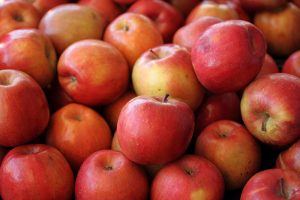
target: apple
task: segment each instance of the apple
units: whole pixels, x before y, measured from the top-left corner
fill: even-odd
[[[221,19],[215,17],[205,16],[204,16],[184,26],[177,30],[175,34],[174,33],[173,42],[175,44],[177,44],[186,48],[190,51],[197,40],[205,30],[212,25],[216,24],[222,21]]]
[[[7,147],[11,147],[26,143],[34,139],[40,135],[47,126],[49,119],[49,110],[46,98],[40,86],[28,75],[22,72],[14,70],[0,70],[0,141],[0,145]]]
[[[0,167],[1,165],[1,164],[4,158],[7,153],[7,149],[3,147],[0,146]]]
[[[287,2],[287,0],[240,0],[240,2],[243,8],[249,12],[255,12],[265,10],[275,10],[275,9],[285,5]]]
[[[248,22],[240,20],[232,20],[223,22],[211,26],[201,35],[193,46],[191,55],[194,69],[199,80],[208,90],[214,93],[218,93],[235,92],[241,89],[254,79],[259,72],[263,63],[266,51],[266,45],[263,34],[252,24]]]
[[[96,152],[86,159],[82,165],[78,173],[75,186],[75,195],[77,200],[89,200],[93,199],[114,200],[120,199],[125,200],[129,199],[136,200],[146,200],[148,195],[149,187],[147,177],[144,171],[137,165],[126,158],[122,153],[110,150],[103,150]]]
[[[279,70],[277,65],[273,58],[268,54],[266,54],[264,60],[264,62],[262,66],[260,71],[256,77],[256,79],[257,79],[265,75],[275,73],[279,73]]]
[[[300,8],[300,0],[292,0],[293,3]]]
[[[140,56],[143,53],[149,49],[160,45],[164,42],[160,33],[153,22],[147,17],[143,15],[134,13],[125,13],[116,18],[113,22],[109,24],[105,32],[104,37],[104,41],[110,43],[120,50],[123,54],[128,62],[131,70],[136,61]]]
[[[188,16],[186,20],[186,24],[188,24],[204,16],[210,16],[219,18],[223,20],[228,20],[239,19],[239,15],[235,9],[227,3],[217,3],[213,1],[204,1],[201,3],[192,10]]]
[[[300,22],[300,8],[289,2],[287,5],[279,9],[268,11],[264,11],[256,14],[254,20],[255,25],[262,31],[265,37],[268,44],[269,52],[276,56],[287,56],[295,51],[300,49],[300,34],[296,34],[300,32],[299,20]]]
[[[201,157],[193,155],[187,155],[177,161],[169,164],[162,168],[155,177],[152,184],[151,191],[151,200],[162,200],[160,199],[169,200],[179,199],[184,200],[196,199],[215,200],[219,200],[223,199],[224,187],[224,183],[223,178],[221,174],[217,168],[209,161]]]
[[[40,20],[40,15],[39,13],[30,3],[19,0],[14,0],[16,1],[6,1],[1,3],[0,6],[0,37],[5,34],[9,32],[17,29],[28,28],[37,28]]]
[[[176,45],[171,44],[167,45],[159,46],[145,52],[136,62],[133,68],[132,75],[132,80],[134,89],[137,95],[156,96],[164,97],[167,94],[186,103],[194,110],[201,104],[204,94],[204,89],[197,79],[191,62],[190,53],[183,47]]]
[[[300,50],[293,53],[293,54],[289,56],[287,60],[285,62],[282,69],[282,72],[285,73],[291,74],[296,76],[300,78]]]
[[[206,158],[216,165],[223,175],[225,181],[225,185],[228,190],[232,190],[242,188],[249,178],[259,170],[261,161],[260,147],[254,138],[245,127],[235,122],[228,120],[220,120],[208,125],[201,133],[197,139],[195,150],[195,154],[202,156]]]
[[[121,14],[121,10],[113,0],[79,0],[78,4],[89,6],[94,9],[101,15],[105,17],[105,21],[108,23],[114,20],[117,16]]]
[[[294,172],[289,170],[273,169],[262,171],[253,176],[247,183],[242,192],[241,200],[253,200],[264,199],[269,200],[296,199],[300,199],[300,175]]]
[[[49,0],[51,1],[47,0],[24,0],[22,1],[26,1],[32,4],[41,14],[42,15],[43,15],[49,10],[59,5],[68,3],[70,1],[68,0]]]
[[[39,83],[41,87],[45,87],[49,85],[52,81],[55,75],[56,69],[56,65],[57,59],[55,50],[50,40],[40,32],[35,29],[21,29],[12,31],[0,37],[0,69],[13,69],[23,71],[31,76]]]
[[[69,96],[77,102],[91,106],[108,104],[114,101],[126,91],[129,77],[128,66],[124,57],[115,47],[103,41],[89,39],[91,40],[83,40],[75,43],[66,49],[59,59],[58,68],[58,76],[60,84]]]
[[[245,90],[241,102],[241,112],[243,120],[248,130],[259,140],[264,143],[275,146],[284,146],[292,143],[299,138],[300,134],[300,90],[300,79],[295,76],[283,73],[277,73],[264,76],[251,83]]]
[[[137,1],[138,0],[112,0],[115,2],[119,4],[124,5],[131,4]]]
[[[216,94],[208,96],[201,105],[197,112],[196,122],[196,126],[194,134],[194,137],[197,138],[200,133],[205,127],[214,122],[219,120],[223,120],[228,119],[226,120],[240,121],[241,116],[240,113],[240,100],[237,94],[235,93],[225,93],[223,94]]]
[[[71,169],[68,163],[60,152],[56,149],[47,145],[39,144],[32,145],[25,145],[16,147],[7,153],[1,165],[0,173],[1,179],[0,178],[1,195],[4,200],[13,199],[17,200],[24,199],[41,199],[46,200],[59,199],[64,200],[71,199],[73,191],[74,177]]]
[[[119,116],[120,113],[122,109],[126,104],[128,102],[135,97],[136,97],[136,95],[135,93],[131,91],[127,91],[127,92],[122,95],[122,96],[112,103],[104,107],[103,113],[105,118],[108,122],[112,129],[114,130],[117,128],[117,124]]]
[[[178,10],[185,16],[187,16],[196,5],[199,4],[200,0],[167,0],[168,2]]]
[[[117,135],[119,143],[123,153],[131,160],[139,164],[150,165],[163,164],[174,160],[183,154],[187,148],[192,137],[194,126],[194,116],[193,112],[188,105],[183,102],[170,98],[169,99],[167,94],[164,98],[156,97],[139,96],[128,102],[123,108],[120,114],[117,129]]]
[[[61,54],[67,47],[76,42],[85,39],[101,39],[104,28],[105,22],[102,16],[101,16],[93,9],[89,7],[77,4],[64,4],[56,7],[47,12],[41,20],[39,27],[40,30],[51,39],[58,53]]]
[[[57,148],[66,158],[74,170],[78,170],[80,166],[86,158],[96,151],[104,149],[110,149],[111,144],[112,140],[111,132],[109,127],[105,120],[97,112],[93,110],[88,107],[78,104],[73,103],[67,105],[56,112],[52,115],[49,127],[48,126],[47,134],[46,143]]]
[[[183,17],[181,13],[175,8],[169,4],[161,0],[139,0],[133,4],[128,10],[127,12],[130,12],[142,14],[148,17],[153,20],[157,28],[160,32],[163,37],[164,41],[168,42],[171,41],[173,36],[176,31],[181,25],[183,22]]]
[[[121,150],[117,136],[117,135],[116,131],[115,133],[112,140],[111,148],[112,150],[122,152],[122,150]]]
[[[296,142],[290,147],[286,150],[280,153],[278,157],[276,162],[276,166],[277,168],[293,170],[299,173],[300,173],[300,162],[299,158],[300,154],[300,140],[299,140]]]

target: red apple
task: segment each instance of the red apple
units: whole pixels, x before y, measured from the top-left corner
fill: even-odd
[[[255,12],[265,10],[275,10],[275,9],[280,7],[286,4],[287,2],[287,0],[240,0],[240,2],[243,8],[249,12]]]
[[[192,48],[192,60],[196,74],[200,82],[211,92],[216,93],[236,92],[246,86],[259,72],[263,63],[266,50],[266,44],[263,35],[255,26],[248,22],[240,20],[233,20],[229,21],[223,22],[211,26],[202,34]]]
[[[122,5],[130,4],[135,2],[138,0],[112,0],[115,2]]]
[[[181,13],[172,6],[169,4],[161,0],[140,0],[136,2],[128,9],[128,12],[130,12],[142,14],[148,17],[153,20],[156,26],[162,35],[164,39],[164,41],[171,41],[174,34],[179,27],[180,27],[183,22],[183,18]]]
[[[5,34],[13,30],[25,28],[37,28],[40,20],[40,15],[38,11],[29,3],[19,0],[16,0],[12,1],[2,2],[0,5],[0,37]]]
[[[300,50],[298,51],[297,51],[288,57],[288,58],[285,62],[282,69],[282,72],[285,73],[291,74],[296,76],[300,78]]]
[[[284,146],[292,143],[299,138],[300,134],[300,90],[300,79],[292,75],[281,73],[277,73],[264,76],[251,83],[245,90],[241,102],[241,112],[243,120],[249,131],[257,138],[264,143],[265,143],[277,146]]]
[[[178,10],[185,16],[187,16],[191,11],[200,1],[201,0],[167,0],[168,2]]]
[[[51,1],[47,0],[22,0],[24,1],[28,1],[26,2],[32,3],[32,4],[41,14],[42,15],[43,15],[49,10],[59,5],[64,4],[69,2],[69,0],[49,0]]]
[[[197,79],[191,62],[190,53],[184,48],[177,45],[170,44],[161,46],[151,49],[146,52],[137,60],[132,72],[132,80],[134,89],[137,95],[156,96],[164,97],[167,94],[188,104],[194,110],[201,104],[204,94],[204,89]]]
[[[167,165],[160,170],[156,176],[152,184],[151,193],[151,200],[172,200],[176,199],[185,200],[199,199],[212,200],[219,200],[223,199],[224,187],[223,177],[219,171],[212,163],[205,159],[201,157],[192,155],[187,155],[175,162]]]
[[[79,0],[79,2],[77,3],[84,5],[89,6],[94,9],[101,15],[105,17],[106,22],[108,22],[108,23],[114,20],[117,16],[121,14],[121,10],[113,0]]]
[[[292,0],[293,3],[300,8],[300,0]]]
[[[134,92],[128,91],[115,101],[105,107],[104,108],[104,116],[112,128],[113,129],[115,130],[116,129],[119,116],[120,113],[122,109],[126,104],[128,102],[135,97],[136,97],[136,94]]]
[[[58,70],[59,82],[68,95],[77,102],[88,105],[98,105],[109,104],[118,98],[127,89],[128,81],[128,67],[126,61],[121,53],[113,46],[105,42],[98,40],[83,40],[75,43],[66,49],[66,50],[60,57],[58,65]]]
[[[240,121],[240,100],[236,93],[226,93],[222,94],[217,94],[207,97],[197,112],[196,125],[195,131],[194,133],[195,139],[205,127],[214,122],[219,120],[223,120],[228,119],[226,120]]]
[[[300,173],[300,159],[299,161],[300,153],[300,140],[299,140],[296,142],[288,149],[279,154],[278,159],[277,157],[276,166],[277,168],[293,170],[299,173]]]
[[[29,142],[39,136],[47,126],[49,119],[49,111],[46,98],[41,88],[30,76],[22,72],[14,70],[0,70],[0,141],[0,145],[5,146],[15,146]]]
[[[125,13],[114,20],[107,28],[104,35],[104,41],[109,42],[120,50],[123,54],[127,60],[131,69],[136,61],[140,56],[143,53],[149,49],[157,46],[162,44],[163,42],[161,34],[150,19],[140,14],[132,13]]]
[[[241,200],[260,200],[264,199],[265,200],[279,200],[286,199],[295,200],[300,199],[300,175],[292,171],[287,170],[275,169],[270,169],[268,170],[262,171],[253,176],[247,183],[242,192]]]
[[[50,200],[57,199],[64,200],[71,199],[73,191],[74,177],[71,169],[68,163],[60,152],[54,148],[43,144],[37,144],[35,145],[26,145],[17,147],[8,152],[2,163],[0,172],[1,180],[0,178],[1,195],[4,200],[9,199],[19,200],[32,199],[37,199]]]
[[[276,63],[272,57],[268,54],[266,54],[264,60],[264,62],[262,66],[260,71],[256,77],[256,79],[257,79],[265,75],[274,73],[278,73],[279,71],[278,67]]]
[[[215,17],[205,16],[204,16],[191,23],[184,26],[177,30],[173,38],[173,43],[177,44],[186,48],[190,51],[197,40],[205,30],[212,25],[213,25],[222,21],[221,19]]]
[[[108,125],[102,117],[98,113],[91,109],[85,106],[78,104],[73,103],[66,106],[62,108],[56,112],[52,115],[49,127],[48,127],[46,143],[57,148],[59,150],[60,150],[69,162],[73,169],[78,170],[80,166],[86,158],[96,151],[104,149],[110,149],[112,138],[110,130]]]
[[[34,78],[42,87],[48,86],[52,81],[54,77],[56,70],[56,63],[57,59],[55,50],[50,40],[37,30],[33,29],[22,29],[13,31],[0,37],[0,69],[13,69],[22,71],[28,74]]]
[[[201,133],[197,139],[195,149],[195,153],[206,158],[216,165],[223,175],[225,181],[225,185],[228,190],[238,189],[243,187],[247,180],[259,170],[261,161],[261,157],[260,148],[253,136],[241,125],[235,122],[227,120],[221,120],[213,123],[206,127]]]
[[[57,6],[45,14],[40,23],[39,28],[41,31],[51,39],[58,53],[61,54],[67,47],[76,42],[85,39],[101,39],[104,26],[105,22],[103,18],[93,9],[86,6],[75,4],[67,4],[65,5]]]
[[[179,157],[185,152],[192,137],[194,126],[194,116],[192,111],[188,105],[180,101],[173,99],[168,99],[168,95],[164,98],[155,97],[155,98],[142,96],[134,98],[124,106],[120,114],[117,129],[117,135],[122,152],[131,160],[139,164],[151,165],[167,163]]]
[[[268,11],[261,12],[256,14],[254,20],[255,25],[262,31],[265,37],[268,44],[268,49],[271,54],[278,56],[287,56],[295,51],[300,49],[300,34],[298,34],[300,31],[299,20],[300,22],[300,8],[289,2],[287,5],[279,9]]]
[[[148,181],[145,173],[140,167],[129,160],[121,153],[119,152],[108,150],[103,150],[97,152],[93,154],[84,162],[79,171],[76,181],[75,191],[75,195],[77,200],[89,200],[93,199],[110,200],[130,200],[143,200],[147,199],[148,191],[149,190]]]

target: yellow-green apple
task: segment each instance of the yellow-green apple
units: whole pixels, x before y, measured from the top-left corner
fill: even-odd
[[[263,34],[252,24],[248,22],[240,20],[231,20],[223,22],[211,26],[201,35],[193,46],[191,55],[194,68],[199,81],[211,92],[216,93],[236,92],[244,87],[256,77],[262,67],[266,51],[266,45]]]
[[[243,8],[249,12],[255,12],[265,10],[273,10],[280,7],[285,5],[287,2],[287,0],[240,0],[240,2]]]
[[[39,13],[30,3],[19,0],[14,0],[16,1],[10,1],[4,2],[0,4],[0,37],[5,34],[9,32],[17,29],[28,28],[37,28],[40,20],[40,15]]]
[[[136,62],[133,68],[132,75],[132,80],[134,89],[137,95],[156,96],[164,97],[166,93],[172,97],[180,100],[186,103],[194,110],[201,104],[204,94],[204,89],[197,79],[191,62],[190,53],[183,47],[177,45],[169,44],[156,47],[145,52]]]
[[[167,2],[168,2],[178,10],[185,16],[187,16],[191,11],[200,1],[201,0],[167,0]]]
[[[190,51],[197,40],[200,36],[209,26],[213,25],[222,21],[221,19],[215,17],[205,16],[204,16],[184,26],[177,30],[175,34],[174,33],[173,42],[175,44],[177,44],[186,48]]]
[[[196,123],[194,134],[195,139],[197,138],[200,133],[205,127],[214,122],[219,120],[223,120],[228,119],[226,120],[240,121],[241,117],[240,112],[240,100],[237,94],[235,93],[226,93],[222,94],[216,94],[208,96],[201,105],[197,112]]]
[[[56,69],[56,65],[57,59],[55,50],[50,40],[40,32],[35,29],[21,29],[12,31],[0,37],[0,69],[13,69],[23,71],[31,76],[39,83],[41,87],[45,87],[49,85],[52,81],[55,75]]]
[[[0,145],[5,146],[15,146],[26,143],[36,138],[43,132],[47,125],[49,120],[49,110],[46,98],[40,86],[28,75],[22,72],[14,70],[0,70],[0,119]]]
[[[289,56],[287,60],[285,62],[282,69],[282,72],[285,73],[291,74],[296,76],[300,78],[300,50],[293,53],[293,54]]]
[[[287,56],[295,51],[300,49],[300,34],[298,34],[300,31],[299,20],[300,22],[300,8],[289,2],[287,5],[279,9],[272,10],[270,11],[266,11],[260,12],[255,15],[254,22],[257,27],[262,31],[265,37],[268,44],[268,48],[269,52],[277,56]]]
[[[101,39],[104,28],[105,22],[104,18],[97,13],[97,11],[89,7],[77,4],[64,4],[56,7],[47,12],[41,20],[39,27],[40,30],[51,39],[58,53],[61,54],[67,47],[76,42],[85,39]]]
[[[276,146],[284,146],[292,143],[299,138],[300,134],[300,78],[295,76],[283,73],[272,74],[266,75],[252,82],[245,90],[241,102],[241,112],[243,120],[248,130],[257,138],[264,143]]]
[[[112,23],[110,23],[105,32],[104,37],[104,41],[109,42],[121,51],[125,57],[128,62],[131,69],[136,61],[140,56],[143,53],[149,49],[160,45],[164,42],[160,33],[153,22],[147,17],[143,15],[134,13],[126,13],[116,18]]]
[[[103,113],[105,118],[113,130],[115,130],[116,129],[119,116],[120,113],[122,109],[126,104],[128,102],[135,97],[136,97],[136,94],[134,92],[130,91],[127,92],[122,95],[122,96],[112,103],[104,107]]]
[[[68,3],[70,1],[68,0],[49,0],[51,1],[47,0],[24,0],[22,1],[26,1],[32,4],[41,14],[42,15],[43,15],[49,10],[59,5]],[[4,0],[7,1],[12,1],[10,0]],[[16,0],[12,0],[14,1]]]
[[[75,43],[68,47],[61,56],[58,63],[58,71],[59,81],[62,87],[72,99],[73,99],[77,102],[88,105],[99,105],[108,104],[114,101],[126,91],[129,77],[128,66],[124,57],[116,48],[108,43],[98,40],[93,40],[83,40]]]
[[[300,158],[299,160],[300,154],[300,140],[299,140],[296,142],[290,147],[286,150],[280,153],[278,157],[276,162],[276,166],[277,168],[293,170],[297,172],[298,173],[300,173]]]
[[[177,161],[169,164],[162,168],[155,177],[152,184],[151,191],[151,200],[172,200],[176,199],[185,200],[205,200],[219,200],[223,199],[224,187],[224,183],[223,178],[220,172],[215,165],[214,165],[209,161],[199,156],[193,155],[187,155]]]
[[[146,175],[142,168],[126,158],[122,153],[110,150],[103,150],[96,152],[86,159],[79,170],[75,186],[75,195],[77,200],[89,200],[93,199],[112,200],[146,200],[148,195],[149,185]]]
[[[63,154],[70,164],[75,171],[79,169],[80,166],[86,158],[96,151],[106,149],[110,149],[112,140],[111,132],[109,127],[105,120],[95,111],[88,107],[78,104],[72,103],[74,104],[69,104],[59,110],[52,115],[50,123],[47,132],[46,143],[57,148]]]
[[[235,9],[227,3],[219,3],[212,1],[204,1],[201,3],[192,10],[188,16],[186,20],[186,24],[188,24],[204,16],[210,16],[219,18],[223,20],[228,20],[239,19],[239,15]]]
[[[192,137],[194,126],[194,116],[193,112],[187,104],[183,102],[170,98],[169,99],[167,94],[164,98],[156,97],[139,96],[133,99],[126,104],[121,111],[117,127],[117,136],[122,152],[131,160],[139,164],[150,165],[163,164],[174,160],[183,154],[187,148]]]
[[[279,69],[276,63],[272,57],[268,54],[266,54],[264,60],[264,62],[262,66],[260,71],[256,77],[256,79],[257,79],[265,75],[274,73],[278,73],[279,71]]]
[[[256,174],[248,181],[243,190],[241,196],[241,200],[281,200],[285,199],[294,200],[300,199],[300,175],[295,172],[290,170],[274,169],[265,170],[260,172]]]
[[[1,180],[0,178],[1,195],[4,200],[12,199],[17,200],[33,199],[54,200],[52,199],[68,200],[72,198],[74,181],[73,173],[68,163],[60,152],[56,149],[47,145],[39,144],[33,144],[31,145],[25,145],[16,147],[8,152],[3,161],[1,167],[0,172]]]
[[[160,32],[163,37],[164,41],[167,42],[171,41],[173,36],[176,31],[181,25],[183,22],[183,18],[182,14],[171,5],[161,0],[139,0],[133,4],[128,10],[127,12],[130,12],[142,14],[148,17],[153,20],[157,28]]]
[[[121,11],[117,4],[112,0],[80,0],[78,3],[82,5],[90,6],[91,8],[95,9],[98,13],[104,17],[105,17],[106,22],[108,23],[114,20],[117,16],[121,14]]]
[[[206,158],[216,165],[223,175],[225,181],[225,185],[228,190],[230,190],[242,188],[249,178],[255,174],[260,169],[261,158],[260,147],[254,138],[245,127],[233,121],[227,120],[220,120],[208,125],[201,133],[197,139],[195,150],[195,154],[202,156]]]

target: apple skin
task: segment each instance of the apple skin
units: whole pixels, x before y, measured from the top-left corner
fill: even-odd
[[[46,98],[40,86],[28,75],[22,72],[14,70],[0,70],[0,119],[0,145],[7,147],[11,147],[26,143],[34,139],[40,135],[47,126],[49,119],[49,110]]]
[[[52,1],[46,0],[24,0],[22,1],[26,1],[30,3],[40,12],[42,16],[48,11],[53,8],[59,5],[68,3],[70,1],[68,0],[50,0]]]
[[[279,69],[276,63],[272,57],[268,54],[266,54],[264,60],[264,62],[262,66],[260,71],[256,77],[256,79],[257,79],[265,75],[275,73],[279,73]]]
[[[172,200],[176,199],[185,200],[199,199],[212,200],[219,200],[223,199],[224,187],[224,183],[223,178],[221,174],[217,168],[209,161],[201,157],[194,155],[186,155],[178,161],[171,163],[162,168],[158,173],[154,179],[152,184],[151,193],[151,200]]]
[[[129,76],[128,66],[124,57],[115,47],[105,42],[98,40],[83,40],[73,44],[64,51],[59,60],[58,65],[58,76],[60,84],[69,96],[77,102],[83,104],[92,106],[99,105],[103,105],[111,103],[124,93],[127,88]]]
[[[124,5],[131,4],[137,1],[138,0],[112,0],[115,2],[119,4]]]
[[[186,48],[190,51],[197,40],[200,36],[205,30],[212,25],[222,22],[222,20],[218,18],[209,16],[204,16],[184,26],[177,30],[175,34],[174,33],[173,42],[175,44],[177,44]]]
[[[258,173],[253,176],[247,183],[242,192],[241,196],[241,200],[256,200],[260,199],[269,200],[295,199],[300,199],[300,175],[294,172],[294,171],[278,169],[268,169],[270,170],[265,170]]]
[[[300,0],[292,0],[293,3],[300,8]]]
[[[165,42],[167,42],[171,41],[173,36],[176,31],[180,27],[184,20],[182,14],[171,5],[161,0],[139,0],[133,4],[128,10],[127,12],[130,12],[142,14],[148,17],[153,20],[157,28],[160,32]]]
[[[186,16],[191,12],[193,8],[197,6],[199,4],[200,0],[165,0],[168,2],[178,10],[185,16]]]
[[[293,170],[300,174],[300,162],[299,158],[300,154],[300,140],[299,140],[296,142],[290,147],[286,150],[280,153],[278,157],[276,162],[276,166],[277,168]]]
[[[300,130],[300,79],[295,76],[283,73],[277,73],[264,76],[251,83],[245,90],[241,102],[241,112],[243,120],[248,130],[259,140],[264,143],[275,146],[284,146],[292,143],[299,138]]]
[[[225,185],[228,190],[232,190],[242,188],[249,178],[259,170],[261,161],[261,156],[260,147],[254,138],[245,127],[235,122],[228,120],[221,120],[213,123],[206,127],[201,133],[197,139],[195,150],[195,154],[202,156],[214,163],[223,175],[225,181]]]
[[[65,4],[56,7],[52,9],[43,16],[39,25],[39,29],[47,36],[51,39],[58,53],[61,54],[67,47],[76,42],[81,40],[88,39],[101,39],[105,24],[104,18],[98,14],[95,10],[89,7],[77,4]]]
[[[239,19],[239,16],[236,10],[231,6],[227,3],[217,3],[213,1],[204,1],[201,3],[192,10],[188,16],[186,20],[186,24],[188,24],[200,18],[205,16],[209,16],[216,17],[225,21],[226,20],[235,20]]]
[[[0,37],[5,34],[9,32],[17,29],[30,28],[37,28],[39,24],[40,19],[40,15],[38,11],[29,3],[20,0],[16,0],[14,1],[10,1],[2,2],[0,5]]]
[[[255,25],[262,31],[265,37],[268,44],[269,51],[272,55],[279,56],[287,56],[295,51],[300,49],[300,34],[296,34],[300,32],[299,20],[300,22],[300,8],[289,2],[287,5],[280,9],[275,10],[271,11],[266,11],[255,14],[254,21]]]
[[[120,50],[123,54],[128,62],[131,70],[139,56],[149,49],[163,44],[163,40],[160,33],[153,22],[147,17],[143,15],[134,13],[125,13],[116,18],[113,22],[109,24],[105,32],[104,37],[104,41],[110,43]]]
[[[125,200],[129,199],[136,200],[143,200],[147,199],[149,188],[149,184],[145,173],[142,168],[126,158],[122,153],[110,150],[101,150],[93,154],[85,160],[78,173],[75,186],[75,195],[77,200],[89,200],[93,199],[110,200],[114,200],[119,199]]]
[[[21,29],[12,31],[0,37],[0,62],[1,64],[0,69],[13,69],[23,71],[31,76],[39,83],[41,87],[45,87],[49,85],[52,81],[55,75],[57,59],[55,50],[50,40],[40,32],[35,29]]]
[[[287,0],[240,0],[240,2],[242,6],[246,11],[251,12],[255,12],[265,10],[273,10],[280,7],[285,5],[287,2]]]
[[[127,92],[122,95],[122,96],[112,103],[104,107],[103,113],[105,118],[106,119],[113,130],[116,130],[117,126],[118,119],[121,111],[124,106],[132,99],[136,97],[136,95],[135,93],[131,91],[127,91]]]
[[[145,52],[137,61],[133,68],[132,75],[132,80],[134,89],[137,95],[156,96],[164,97],[167,93],[172,97],[187,103],[194,111],[200,105],[204,96],[204,89],[198,80],[193,69],[189,52],[183,47],[176,45],[170,44],[168,45],[159,46]]]
[[[60,152],[56,149],[47,145],[39,144],[32,145],[25,145],[16,147],[7,153],[1,165],[0,173],[1,177],[0,181],[1,191],[1,195],[4,200],[9,199],[19,200],[38,199],[48,200],[57,199],[66,200],[71,199],[73,191],[74,180],[73,173],[68,163]]]
[[[121,14],[121,10],[120,9],[113,0],[80,0],[78,3],[82,5],[84,5],[89,6],[97,11],[100,15],[104,16],[107,23],[109,23],[114,20],[117,16]]]
[[[72,103],[62,108],[53,114],[48,128],[47,133],[46,143],[57,148],[66,158],[74,170],[78,170],[80,166],[86,158],[96,151],[106,149],[110,149],[112,138],[111,132],[109,127],[103,117],[93,110],[88,107],[78,104]]]
[[[214,122],[220,120],[225,120],[225,119],[239,122],[241,118],[240,109],[240,100],[237,94],[235,93],[226,93],[222,94],[217,94],[208,96],[201,105],[197,112],[196,123],[195,131],[194,133],[194,137],[197,138],[200,133],[205,127]]]
[[[195,72],[199,80],[205,88],[214,93],[236,92],[244,87],[256,77],[262,67],[266,51],[266,45],[263,34],[252,24],[248,22],[240,20],[232,20],[223,22],[211,26],[202,34],[193,46],[191,55]]]
[[[293,54],[289,56],[287,60],[285,62],[282,69],[282,72],[285,73],[291,74],[296,76],[300,78],[300,50],[293,53]]]
[[[150,165],[163,164],[171,161],[177,158],[183,154],[187,148],[191,140],[194,128],[194,116],[193,112],[188,105],[183,102],[173,99],[168,99],[168,95],[164,98],[154,97],[139,96],[128,102],[123,108],[120,114],[117,129],[117,135],[122,152],[131,160],[139,164]]]

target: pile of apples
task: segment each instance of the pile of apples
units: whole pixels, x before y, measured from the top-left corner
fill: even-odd
[[[2,0],[0,4],[0,194],[3,200],[201,200],[300,200],[300,0],[275,0],[101,0]]]

